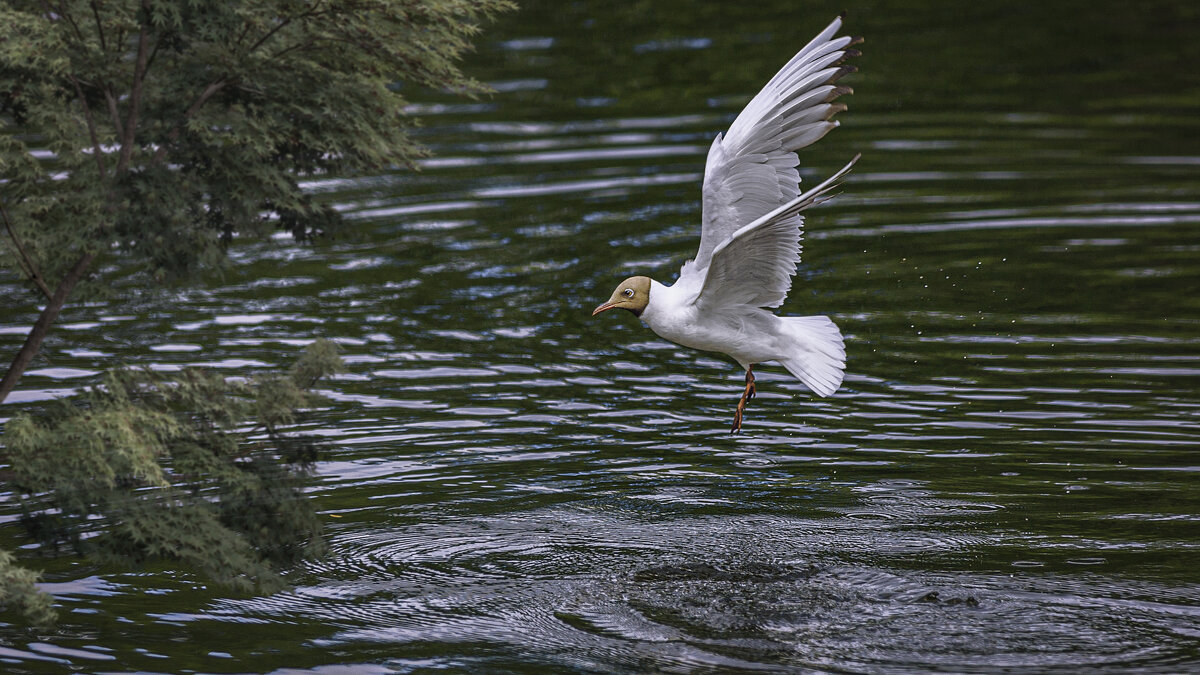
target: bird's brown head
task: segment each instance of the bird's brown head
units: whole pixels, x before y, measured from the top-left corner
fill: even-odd
[[[636,276],[627,279],[620,283],[608,301],[596,307],[592,314],[593,316],[610,309],[619,308],[631,311],[634,315],[639,316],[647,306],[649,299],[651,281],[649,277],[641,276]]]

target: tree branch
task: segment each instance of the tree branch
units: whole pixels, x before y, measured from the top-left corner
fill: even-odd
[[[45,14],[45,18],[50,21],[57,19],[65,20],[72,28],[81,46],[85,43],[78,26],[66,11],[61,3],[57,8],[52,7],[47,0],[41,0],[40,4]]]
[[[315,45],[317,41],[316,39],[298,43],[274,53],[270,57],[271,60],[275,60],[290,52],[306,49]]]
[[[97,254],[93,252],[87,252],[82,255],[60,283],[27,336],[26,341],[12,362],[8,370],[0,381],[0,404],[4,401],[14,388],[39,349],[51,326],[57,318],[69,293],[82,278]]]
[[[170,144],[178,139],[183,127],[209,99],[227,85],[228,81],[223,77],[213,82],[209,83],[197,98],[178,120],[172,125],[165,142],[158,147],[151,161],[151,165],[157,165],[164,160]],[[318,1],[310,10],[299,15],[282,19],[279,24],[268,31],[246,50],[245,55],[248,55],[267,43],[272,37],[295,20],[307,18],[325,13],[325,11],[319,9],[322,2]],[[270,56],[271,59],[275,59],[291,51],[311,46],[312,42],[308,41],[286,48]],[[238,44],[242,41],[249,29],[248,24],[237,40]]]
[[[313,4],[312,8],[307,11],[297,15],[284,18],[281,22],[265,34],[258,40],[246,51],[246,55],[248,55],[256,50],[264,44],[279,31],[296,20],[302,20],[325,14],[329,11],[320,9],[321,1],[319,0]]]
[[[137,54],[135,63],[130,97],[129,110],[122,138],[121,151],[116,170],[117,175],[125,174],[131,161],[135,142],[139,112],[145,79],[149,52],[149,34],[148,25],[143,22],[139,28],[137,44]],[[143,0],[142,5],[143,10],[147,9],[147,2]]]
[[[58,14],[70,24],[81,46],[86,42],[78,25],[68,12],[61,2],[58,9]]]
[[[274,34],[291,23],[294,17],[288,17],[283,20],[276,26],[269,31],[251,46],[246,52],[247,55],[255,51],[259,47],[269,40]]]
[[[5,228],[17,252],[21,268],[42,292],[48,300],[52,299],[53,295],[37,267],[28,255],[16,234],[4,205],[0,202],[0,217],[2,217]]]
[[[240,46],[248,33],[249,33],[251,26],[250,22],[246,22],[243,27],[241,32],[236,39],[233,44],[237,46]]]
[[[89,3],[91,7],[96,26],[97,35],[103,50],[107,51],[107,47],[98,6],[94,0]]]
[[[106,84],[103,90],[115,132],[119,135],[123,128],[116,99],[110,87]]]
[[[170,143],[178,139],[184,124],[199,111],[202,106],[216,93],[226,86],[227,82],[223,78],[208,84],[204,90],[184,113],[173,125],[167,135],[166,141],[159,146],[152,159],[151,165],[157,165],[164,159]]]
[[[74,74],[68,73],[68,76],[73,84],[80,101],[85,117],[87,123],[89,134],[97,164],[100,178],[103,180],[106,179],[106,170],[104,162],[103,155],[91,110],[85,97],[80,83]]]
[[[155,41],[153,49],[148,57],[147,68],[148,70],[153,65],[156,56],[162,43],[164,38],[172,34],[169,31],[161,36]]]
[[[151,161],[152,166],[161,163],[164,159],[171,143],[177,140],[186,122],[193,117],[208,100],[228,84],[227,78],[223,77],[208,84],[198,97],[172,126],[167,135],[165,142],[158,147]],[[246,50],[244,55],[250,54],[265,44],[281,30],[296,20],[308,18],[325,13],[320,8],[322,0],[318,0],[310,10],[295,16],[285,18],[268,31]],[[296,49],[302,49],[311,45],[311,41],[289,47],[269,56],[272,60]],[[237,45],[242,42],[251,27],[247,24],[236,40]]]
[[[79,81],[73,73],[67,73],[68,77],[71,81],[77,94],[84,112],[100,176],[103,180],[106,176],[106,171],[93,117]],[[59,16],[69,24],[77,37],[81,47],[87,43],[78,25],[67,11],[61,2],[56,9],[51,7],[47,0],[41,0],[42,7],[48,17]],[[94,1],[90,3],[96,23],[98,36],[103,49],[107,50],[97,6]],[[106,96],[109,100],[112,114],[118,131],[120,130],[119,117],[116,111],[115,101],[106,90]]]

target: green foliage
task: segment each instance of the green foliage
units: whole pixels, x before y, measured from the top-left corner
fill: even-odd
[[[154,280],[185,280],[223,261],[226,246],[236,237],[266,235],[281,229],[304,241],[337,225],[338,213],[299,188],[303,176],[332,172],[341,175],[401,165],[427,153],[411,136],[404,87],[415,85],[473,95],[486,90],[455,65],[484,20],[513,7],[509,0],[238,0],[201,4],[186,0],[6,0],[0,4],[0,263],[18,272],[47,303],[0,386],[0,403],[15,386],[69,296],[101,292],[111,284],[77,284],[112,255],[132,259]],[[279,567],[319,553],[322,544],[315,512],[300,491],[300,480],[317,453],[314,442],[282,432],[313,399],[307,389],[341,363],[332,344],[317,342],[288,374],[239,383],[191,369],[169,379],[146,370],[114,370],[85,400],[59,406],[43,417],[19,416],[8,422],[4,441],[30,531],[45,541],[104,560],[129,564],[158,559],[182,561],[224,582],[245,588],[280,586]],[[49,615],[49,603],[33,586],[34,578],[0,550],[0,603],[39,621]]]
[[[184,0],[5,0],[0,6],[0,265],[10,266],[47,302],[0,386],[1,403],[32,359],[68,297],[101,292],[112,284],[78,284],[113,255],[132,260],[153,280],[185,280],[223,261],[226,246],[236,237],[267,235],[281,228],[303,241],[338,225],[338,213],[299,188],[303,176],[332,172],[341,175],[406,164],[427,153],[411,136],[404,87],[415,85],[473,95],[486,90],[455,65],[485,19],[513,7],[509,0],[239,0],[205,4]],[[41,418],[20,415],[8,422],[4,441],[30,531],[45,541],[107,561],[134,563],[156,559],[179,560],[235,587],[279,587],[279,567],[320,552],[319,523],[299,484],[317,450],[312,441],[282,432],[313,399],[307,389],[340,364],[332,344],[317,342],[288,374],[237,383],[195,370],[168,378],[149,371],[115,370],[85,400],[62,405]],[[28,574],[12,566],[11,557],[0,551],[0,602],[37,620],[50,610]]]
[[[18,566],[13,556],[8,552],[0,549],[0,610],[10,610],[20,613],[28,623],[40,626],[46,626],[53,623],[55,616],[50,597],[40,592],[36,586],[38,574]]]
[[[333,343],[318,340],[303,353],[286,377],[267,375],[251,381],[227,380],[219,375],[190,368],[169,377],[146,370],[118,369],[108,373],[102,386],[94,388],[81,400],[63,402],[45,417],[19,416],[9,422],[5,439],[14,474],[12,485],[20,493],[27,529],[48,546],[69,549],[102,562],[127,565],[156,560],[178,561],[234,588],[272,590],[282,586],[279,568],[322,554],[321,525],[311,502],[301,491],[303,480],[319,449],[313,440],[285,432],[300,410],[321,401],[308,389],[321,378],[342,368]],[[44,601],[19,592],[33,581],[0,552],[0,601],[34,616],[46,608]]]
[[[222,259],[223,247],[235,236],[262,235],[281,228],[303,239],[336,225],[336,213],[298,188],[298,176],[328,172],[343,174],[410,163],[426,152],[408,135],[411,124],[399,82],[472,94],[485,90],[455,66],[483,20],[512,6],[507,0],[283,0],[196,3],[177,0],[58,1],[11,0],[0,6],[0,176],[0,198],[10,230],[0,237],[13,255],[5,256],[27,279],[39,275],[53,289],[82,253],[128,254],[145,260],[155,278],[183,278]],[[32,147],[50,151],[53,156],[36,159]]]

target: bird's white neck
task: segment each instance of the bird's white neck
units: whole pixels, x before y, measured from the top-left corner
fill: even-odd
[[[640,316],[641,320],[653,329],[660,325],[670,317],[678,308],[680,301],[677,285],[668,286],[651,279],[648,303]]]

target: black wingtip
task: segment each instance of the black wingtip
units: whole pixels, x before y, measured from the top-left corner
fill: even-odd
[[[829,105],[829,110],[823,119],[829,120],[837,114],[848,109],[848,106],[842,103],[834,103]]]
[[[849,59],[854,58],[861,56],[861,52],[856,49],[845,49],[842,54],[842,56],[832,65],[840,65]]]
[[[833,84],[844,76],[858,71],[857,67],[853,65],[843,65],[836,70],[824,84]]]
[[[823,102],[830,102],[843,95],[849,94],[853,94],[853,88],[846,86],[836,86],[826,97]]]

